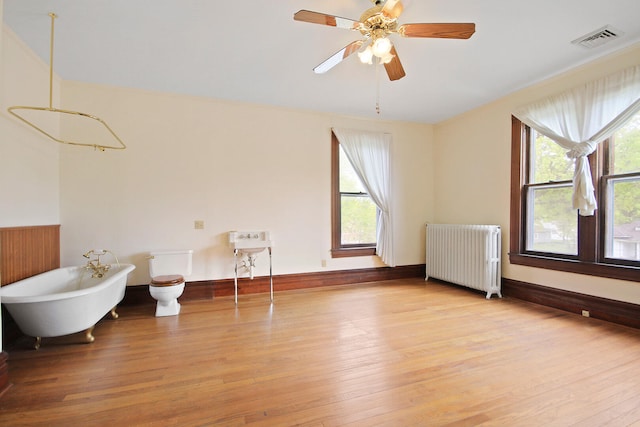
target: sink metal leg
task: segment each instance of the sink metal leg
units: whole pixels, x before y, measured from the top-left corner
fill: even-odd
[[[273,288],[273,284],[272,265],[272,252],[271,247],[268,247],[270,270],[269,274],[270,276],[270,299],[272,303],[274,299]]]
[[[235,270],[234,285],[235,305],[239,304],[238,303],[238,265],[237,261],[238,251],[239,250],[235,249],[234,250]]]
[[[238,258],[239,250],[235,249],[234,250],[234,301],[237,306],[238,303]],[[269,259],[269,266],[270,288],[270,299],[272,303],[274,299],[273,282],[272,254],[272,250],[271,247],[268,247]]]

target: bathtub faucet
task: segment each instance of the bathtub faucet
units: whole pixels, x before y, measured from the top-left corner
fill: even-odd
[[[89,259],[85,268],[89,270],[93,271],[92,278],[102,278],[109,269],[111,265],[109,264],[101,264],[100,257],[111,252],[104,250],[91,250],[86,253],[82,256]],[[95,255],[95,259],[90,259],[91,255]]]

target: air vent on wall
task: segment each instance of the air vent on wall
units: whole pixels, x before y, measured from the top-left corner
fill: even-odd
[[[624,34],[623,32],[614,28],[609,25],[603,27],[592,32],[577,39],[572,41],[571,43],[582,46],[586,48],[594,48],[601,45],[620,37]]]

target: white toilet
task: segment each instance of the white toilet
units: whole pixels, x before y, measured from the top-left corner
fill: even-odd
[[[176,299],[182,295],[185,285],[185,276],[191,275],[192,269],[192,250],[184,250],[182,251],[163,251],[151,252],[149,258],[149,270],[151,277],[151,282],[149,286],[150,293],[153,298],[157,300],[155,317],[179,315],[180,310],[180,305]]]

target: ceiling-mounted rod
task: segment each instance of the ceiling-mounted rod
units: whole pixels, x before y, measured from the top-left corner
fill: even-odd
[[[50,49],[49,80],[49,108],[53,109],[53,65],[54,43],[54,26],[55,18],[57,18],[56,14],[52,12],[48,14],[51,18],[50,41]]]
[[[53,75],[54,41],[54,34],[56,14],[51,11],[48,15],[51,19],[50,43],[49,76],[49,103],[48,107],[23,106],[12,106],[8,108],[8,112],[29,126],[53,140],[60,143],[78,146],[83,146],[92,147],[97,150],[104,151],[107,149],[125,149],[126,145],[122,141],[110,127],[100,118],[89,114],[75,111],[53,108]],[[109,135],[117,141],[118,145],[109,145],[98,143],[88,143],[62,139],[53,135],[25,117],[21,116],[17,111],[24,110],[56,113],[73,117],[77,117],[90,119],[98,122],[105,128]]]

